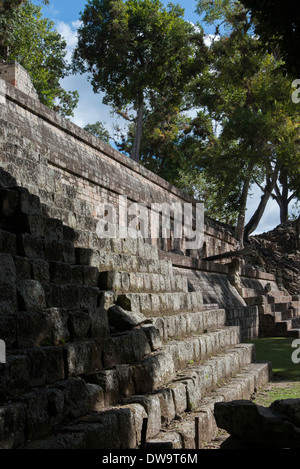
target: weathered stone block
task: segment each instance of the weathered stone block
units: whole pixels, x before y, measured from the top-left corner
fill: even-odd
[[[162,345],[161,335],[159,329],[153,326],[147,326],[147,321],[145,321],[145,325],[143,326],[143,330],[146,335],[147,335],[152,351],[158,350]],[[153,320],[149,320],[150,323]]]
[[[129,312],[117,305],[113,305],[115,306],[110,307],[107,312],[110,326],[114,327],[115,331],[124,331],[129,330],[146,322],[147,322],[147,318],[143,315],[139,313]]]
[[[0,289],[1,293],[0,304],[0,314],[12,313],[17,310],[17,300],[15,283],[16,279],[16,273],[14,264],[12,256],[9,254],[0,254]]]
[[[72,275],[72,281],[71,283],[79,285],[83,285],[84,281],[84,271],[85,267],[83,266],[72,265],[71,267]]]
[[[45,240],[45,258],[47,261],[58,262],[62,262],[63,260],[63,244],[61,241],[51,240]]]
[[[26,437],[26,414],[24,405],[20,403],[14,403],[0,407],[0,449],[14,449],[20,446],[25,443]]]
[[[32,279],[37,281],[42,284],[46,284],[50,282],[49,266],[48,262],[47,262],[42,259],[33,259],[29,261],[31,262],[30,263],[32,275]]]
[[[30,367],[29,371],[30,387],[41,386],[65,379],[64,359],[62,347],[51,346],[49,347],[41,347],[29,349],[24,351],[29,360]]]
[[[176,413],[174,400],[172,390],[170,388],[164,389],[163,389],[156,393],[160,401],[161,414],[162,420],[162,424],[169,424],[175,417]]]
[[[110,370],[105,370],[101,371],[85,376],[85,379],[89,382],[94,383],[98,385],[103,389],[104,399],[104,405],[108,407],[109,406],[119,403],[122,399],[127,398],[131,396],[135,393],[135,389],[133,381],[131,377],[131,370],[129,366],[125,364],[126,365],[120,365]]]
[[[3,315],[0,314],[0,336],[2,341],[3,339],[6,345],[6,349],[10,349],[16,345],[16,339],[17,335],[16,328],[16,317],[14,314],[8,315],[7,314]]]
[[[62,285],[59,287],[60,293],[60,307],[65,309],[72,310],[79,310],[80,308],[81,303],[80,292],[77,286],[73,285]]]
[[[52,328],[45,313],[32,313],[34,312],[27,313],[21,312],[23,313],[18,313],[13,316],[15,321],[16,339],[15,343],[19,349],[37,347],[44,343],[49,345],[52,344]]]
[[[18,281],[27,279],[25,280],[31,279],[31,266],[29,260],[23,257],[19,256],[15,256],[14,259],[16,273],[16,277]]]
[[[45,255],[43,239],[35,237],[26,233],[24,234],[17,235],[17,239],[18,253],[21,256],[29,258],[35,258],[44,259]]]
[[[15,187],[14,190],[19,193],[19,210],[21,213],[30,215],[37,214],[37,215],[41,214],[41,206],[39,198],[36,195],[30,194],[28,190],[24,188],[19,187]]]
[[[1,252],[13,255],[13,256],[17,254],[17,240],[16,235],[13,234],[7,231],[0,230],[0,252]]]
[[[136,392],[140,394],[144,393],[149,392],[154,389],[158,389],[170,382],[175,376],[175,370],[174,363],[170,354],[163,352],[154,355],[144,360],[140,364],[133,366],[133,375],[135,383]]]
[[[85,286],[98,287],[99,287],[99,269],[96,267],[90,266],[88,267],[84,267],[83,272],[83,282]]]
[[[160,400],[157,394],[151,394],[153,395],[139,396],[140,395],[135,396],[128,402],[133,403],[143,406],[147,415],[148,419],[147,438],[153,437],[159,433],[161,426],[161,415]]]
[[[17,354],[15,355],[8,355],[7,357],[6,364],[0,365],[1,369],[0,378],[0,399],[4,401],[8,399],[10,396],[14,396],[19,394],[28,390],[30,385],[30,364],[29,360],[27,356],[23,354]]]
[[[67,344],[64,348],[65,350],[65,357],[68,377],[77,376],[92,372],[103,368],[102,358],[103,348],[102,344],[98,341],[94,339],[76,342]]]
[[[73,242],[69,241],[62,241],[62,261],[71,265],[75,265],[76,263],[75,248]]]
[[[50,276],[50,280],[52,283],[63,284],[71,284],[73,279],[71,267],[70,265],[65,263],[59,262],[50,262],[49,265]]]
[[[1,265],[0,272],[0,280],[12,284],[16,281],[16,273],[14,264],[12,256],[9,254],[0,254],[0,267]]]
[[[93,310],[89,310],[88,313],[91,319],[91,323],[90,332],[91,337],[100,338],[108,337],[110,335],[109,328],[107,313],[106,309],[99,307],[98,308]]]
[[[98,306],[99,289],[94,287],[88,286],[83,286],[79,288],[80,307],[86,309],[96,309]]]
[[[103,363],[104,367],[110,367],[121,364],[130,363],[143,359],[145,355],[151,352],[151,348],[146,335],[141,328],[140,330],[131,331],[112,336],[111,338],[105,340],[103,346]]]
[[[19,200],[19,196],[17,192],[15,191],[10,190],[6,189],[1,189],[0,194],[0,213],[6,217],[13,217],[16,213],[18,205]]]
[[[92,249],[79,248],[75,248],[76,262],[79,265],[89,266],[92,264],[90,263],[94,252]]]
[[[18,282],[17,287],[19,307],[21,311],[32,312],[36,312],[41,311],[46,308],[46,302],[44,289],[40,283],[34,280],[24,280]]]
[[[61,241],[64,239],[64,233],[63,224],[61,220],[54,218],[45,218],[45,234],[48,240]]]
[[[186,411],[188,406],[187,403],[187,397],[186,386],[184,383],[180,382],[176,382],[169,387],[171,388],[173,395],[173,399],[175,407],[176,413],[180,414],[181,413]]]
[[[0,314],[5,314],[17,312],[18,308],[17,295],[16,288],[14,284],[5,282],[0,280],[0,289],[1,293],[0,304]]]
[[[35,237],[42,238],[44,238],[46,233],[46,218],[41,215],[26,215],[26,216],[23,223],[24,229],[28,233]]]
[[[91,326],[91,318],[89,314],[85,312],[81,311],[75,312],[69,312],[68,327],[70,332],[70,336],[72,341],[89,337],[90,330]]]

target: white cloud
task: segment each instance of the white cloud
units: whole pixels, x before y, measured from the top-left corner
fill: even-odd
[[[218,41],[220,38],[220,36],[212,34],[206,34],[204,37],[204,42],[207,47],[210,47],[214,41]]]
[[[56,22],[56,26],[57,30],[59,33],[65,40],[67,44],[67,55],[66,57],[69,62],[71,61],[73,51],[77,44],[77,30],[80,25],[80,21],[78,20],[79,21],[75,21],[70,24],[66,23],[62,21],[58,21]]]

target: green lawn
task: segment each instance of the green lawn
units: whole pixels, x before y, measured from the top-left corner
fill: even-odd
[[[260,338],[250,342],[255,344],[256,357],[256,361],[270,361],[272,364],[273,378],[275,379],[295,381],[300,381],[300,363],[296,364],[292,362],[292,354],[298,349],[292,347],[293,340],[295,339],[276,337],[274,338]],[[300,358],[300,349],[299,348],[299,353],[297,353],[298,358]]]
[[[292,353],[298,350],[292,346],[294,339],[276,337],[274,338],[263,338],[252,341],[255,345],[256,357],[256,361],[270,361],[272,364],[273,377],[271,382],[258,391],[254,400],[256,404],[268,407],[276,400],[289,399],[300,399],[300,364],[293,363],[292,358]],[[297,357],[300,358],[300,348]]]

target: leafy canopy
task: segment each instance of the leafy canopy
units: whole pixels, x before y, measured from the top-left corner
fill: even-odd
[[[95,92],[102,91],[106,93],[104,102],[118,108],[122,108],[131,103],[137,104],[142,93],[147,90],[159,90],[163,83],[171,87],[177,84],[176,80],[183,80],[184,72],[183,68],[191,67],[191,35],[195,32],[193,26],[183,19],[183,10],[177,6],[170,4],[168,9],[164,8],[159,0],[89,0],[81,17],[82,25],[78,31],[78,46],[74,54],[75,64],[81,71],[89,71],[92,78],[92,82]]]
[[[298,134],[299,130],[299,118],[296,107],[291,100],[291,81],[282,74],[282,60],[275,54],[267,54],[257,37],[253,35],[253,22],[241,2],[229,0],[218,0],[214,1],[202,0],[198,2],[198,12],[205,15],[205,20],[215,25],[217,34],[210,48],[210,58],[205,72],[194,83],[195,102],[197,106],[202,106],[218,124],[218,138],[210,154],[203,155],[202,164],[207,176],[214,182],[217,176],[220,181],[226,182],[225,187],[221,184],[218,190],[225,191],[227,201],[235,194],[233,201],[234,211],[239,213],[240,220],[244,219],[247,199],[251,185],[257,182],[265,193],[267,201],[283,172],[288,173],[288,183],[292,182],[292,175],[299,174],[300,159]]]
[[[104,103],[110,105],[123,116],[128,115],[129,109],[136,111],[133,148],[139,150],[144,121],[148,111],[152,112],[158,95],[163,99],[172,101],[173,105],[179,105],[188,78],[198,69],[201,63],[200,51],[203,46],[203,33],[183,18],[184,10],[177,5],[169,4],[166,9],[159,0],[89,0],[81,17],[82,25],[78,31],[78,45],[74,54],[74,69],[88,73],[95,92],[104,92]]]
[[[42,16],[41,7],[34,5],[30,2],[26,1],[16,8],[1,12],[0,17],[0,22],[5,23],[5,27],[6,33],[1,42],[2,46],[0,57],[4,60],[15,60],[27,70],[38,93],[40,99],[42,103],[66,116],[73,115],[73,111],[77,104],[79,96],[77,92],[68,92],[64,90],[60,84],[60,80],[70,73],[70,67],[66,61],[66,43],[55,29],[53,22]]]

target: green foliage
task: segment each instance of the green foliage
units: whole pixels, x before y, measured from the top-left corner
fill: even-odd
[[[89,132],[93,135],[101,140],[106,143],[109,143],[110,138],[110,134],[109,133],[105,127],[102,122],[98,121],[96,123],[92,124],[88,124],[83,128],[84,130]]]
[[[70,67],[65,60],[66,52],[66,43],[54,28],[54,23],[48,19],[42,17],[41,7],[32,4],[31,2],[27,1],[17,8],[10,10],[8,16],[4,13],[0,14],[1,22],[6,24],[6,32],[5,37],[2,37],[2,54],[0,57],[5,60],[15,60],[27,70],[38,93],[40,99],[42,103],[66,116],[73,115],[73,111],[77,104],[78,100],[78,91],[68,92],[63,89],[60,84],[60,80],[70,73]]]
[[[233,210],[239,212],[240,221],[244,220],[247,195],[252,184],[258,183],[265,193],[266,197],[260,207],[263,211],[265,201],[274,189],[282,172],[288,172],[288,185],[292,182],[292,174],[298,176],[294,179],[299,182],[300,157],[298,137],[299,127],[299,118],[296,107],[291,100],[291,81],[282,74],[282,61],[276,55],[266,53],[259,40],[253,34],[253,25],[247,12],[239,1],[203,1],[198,4],[198,13],[205,13],[207,22],[215,24],[219,35],[210,48],[210,55],[205,72],[194,83],[195,104],[203,107],[219,126],[218,139],[211,152],[202,158],[202,165],[210,179],[216,178],[221,182],[218,192],[227,192],[226,199],[233,201]],[[261,217],[261,211],[256,217]]]
[[[259,0],[241,0],[243,5],[250,10],[252,18],[255,22],[255,31],[269,52],[271,52],[277,49],[284,59],[284,69],[297,78],[300,76],[299,53],[300,31],[300,13],[298,1],[290,0]]]
[[[201,61],[199,56],[203,41],[203,34],[183,19],[183,10],[178,6],[171,4],[165,9],[159,0],[90,0],[81,16],[82,25],[78,32],[78,45],[74,54],[74,68],[82,72],[88,71],[95,92],[101,91],[105,93],[103,102],[110,105],[123,116],[130,108],[138,113],[133,119],[135,125],[133,134],[141,133],[141,125],[138,129],[139,117],[142,122],[148,105],[151,113],[153,109],[153,95],[158,95],[163,99],[167,97],[175,105],[179,104],[187,79],[199,68]]]

